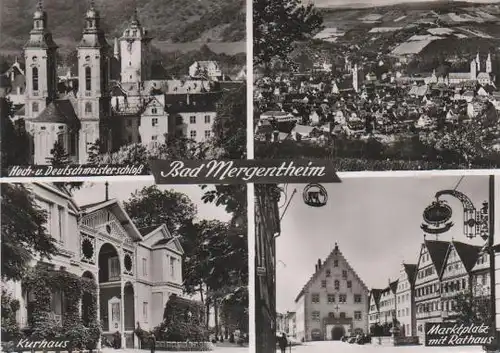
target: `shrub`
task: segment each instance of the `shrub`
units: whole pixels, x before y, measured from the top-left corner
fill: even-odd
[[[204,312],[203,307],[200,303],[182,298],[180,298],[175,295],[171,295],[166,305],[164,313],[164,319],[162,323],[154,329],[156,338],[161,341],[169,341],[182,342],[188,340],[198,342],[207,340],[208,336],[208,331],[205,327],[203,322]]]

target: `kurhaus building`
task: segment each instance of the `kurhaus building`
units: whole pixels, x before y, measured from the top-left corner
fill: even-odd
[[[164,224],[138,230],[119,201],[103,197],[103,201],[87,205],[77,205],[65,188],[51,184],[34,183],[29,186],[37,204],[47,212],[46,230],[56,241],[58,253],[49,260],[41,260],[36,254],[33,266],[42,264],[46,268],[57,271],[66,271],[81,277],[86,277],[95,281],[97,285],[97,315],[102,327],[103,335],[110,338],[116,331],[120,332],[122,340],[122,347],[137,347],[137,338],[133,331],[137,324],[143,329],[152,329],[162,322],[165,305],[172,294],[181,296],[183,292],[182,265],[183,250],[178,239],[172,236]],[[8,282],[7,287],[9,292],[20,301],[20,309],[17,313],[17,321],[21,327],[27,327],[33,313],[31,303],[35,297],[23,289],[22,282]],[[65,297],[61,291],[52,290],[51,309],[53,320],[64,322]]]
[[[334,249],[323,263],[320,259],[315,267],[315,271],[298,295],[295,301],[296,334],[297,339],[305,341],[324,340],[338,340],[343,336],[347,336],[355,334],[368,333],[368,289],[340,251],[336,243]]]

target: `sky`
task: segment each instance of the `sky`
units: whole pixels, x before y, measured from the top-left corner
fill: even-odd
[[[198,219],[217,219],[223,221],[229,221],[231,217],[223,207],[218,207],[211,203],[205,204],[201,199],[204,192],[198,185],[157,185],[160,190],[171,189],[186,194],[196,206],[198,211]],[[74,199],[80,206],[91,203],[99,202],[105,200],[105,181],[101,182],[86,182],[82,188],[74,192]],[[154,184],[154,182],[120,181],[118,182],[109,182],[109,197],[118,199],[123,202],[128,200],[135,191]]]
[[[339,249],[353,268],[369,288],[382,288],[388,285],[388,279],[395,280],[398,276],[402,262],[416,264],[423,239],[423,232],[420,228],[423,210],[432,202],[437,191],[445,189],[453,189],[460,180],[460,176],[428,176],[424,177],[379,177],[343,179],[341,184],[324,184],[328,193],[328,203],[322,207],[310,207],[303,202],[302,195],[304,185],[287,185],[289,198],[295,187],[297,191],[283,217],[281,224],[281,235],[276,239],[277,267],[277,312],[294,311],[294,299],[313,273],[318,259],[324,260],[338,243]],[[478,208],[488,198],[488,176],[465,176],[456,188],[467,195]],[[467,242],[477,245],[483,245],[484,241],[479,238],[469,240],[463,235],[462,204],[454,198],[445,197],[454,212],[452,220],[455,224],[449,232],[440,236],[438,240],[452,240]],[[496,191],[500,190],[500,180],[497,180]],[[436,236],[427,236],[430,241]],[[496,199],[500,199],[498,191]]]

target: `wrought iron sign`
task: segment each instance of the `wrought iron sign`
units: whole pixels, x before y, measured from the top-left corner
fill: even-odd
[[[489,237],[489,206],[487,202],[483,202],[481,209],[477,210],[470,199],[464,194],[456,190],[444,190],[436,193],[436,200],[424,210],[423,215],[424,223],[422,223],[421,228],[424,232],[431,234],[441,234],[448,231],[453,226],[453,222],[450,221],[452,216],[452,210],[445,200],[440,200],[440,196],[449,195],[461,201],[463,208],[463,230],[465,237],[472,238],[479,236],[485,240]]]
[[[303,195],[303,199],[306,204],[313,207],[320,207],[325,206],[328,200],[328,195],[326,189],[322,185],[318,184],[309,184],[304,188]]]
[[[423,215],[424,222],[426,222],[421,225],[421,229],[430,234],[441,234],[449,230],[453,226],[453,222],[450,221],[452,214],[452,210],[450,206],[444,201],[439,200],[434,202],[424,210]]]

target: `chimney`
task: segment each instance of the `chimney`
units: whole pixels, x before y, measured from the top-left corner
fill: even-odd
[[[338,245],[339,244],[335,243],[335,249],[334,247],[335,251],[338,251]]]
[[[318,259],[318,269],[321,269],[322,263],[321,264],[321,259]]]
[[[315,264],[315,272],[319,271],[318,270],[318,266],[319,265]]]

